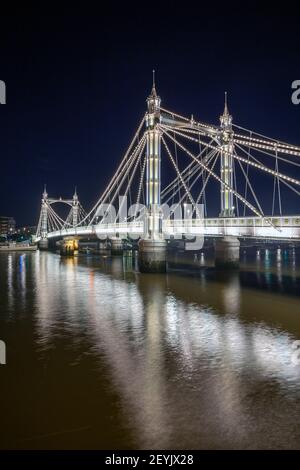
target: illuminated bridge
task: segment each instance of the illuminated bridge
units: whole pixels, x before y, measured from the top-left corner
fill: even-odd
[[[163,271],[165,267],[166,240],[176,238],[203,240],[204,237],[216,237],[216,250],[222,262],[237,262],[240,238],[250,238],[274,240],[300,240],[300,211],[286,211],[285,206],[297,207],[300,193],[300,147],[269,138],[234,124],[228,109],[226,93],[224,110],[218,126],[200,122],[191,117],[185,117],[162,107],[153,79],[152,91],[147,100],[147,109],[127,150],[109,183],[92,209],[86,212],[81,205],[76,192],[71,200],[49,198],[45,188],[44,190],[36,238],[40,248],[47,248],[49,240],[63,240],[70,244],[75,240],[94,237],[103,241],[110,239],[112,244],[122,246],[122,241],[132,239],[139,240],[140,269],[146,271]],[[69,205],[70,210],[65,220],[55,208],[59,204]],[[217,217],[210,217],[211,207],[217,198],[220,202]],[[194,249],[199,249],[199,243],[194,243]]]

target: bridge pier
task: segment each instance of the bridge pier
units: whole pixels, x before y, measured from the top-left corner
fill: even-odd
[[[111,255],[116,256],[122,255],[123,253],[123,243],[122,239],[118,237],[113,237],[115,238],[111,238]]]
[[[38,243],[39,250],[44,251],[48,250],[49,243],[47,238],[42,238]]]
[[[139,242],[139,248],[138,265],[140,272],[145,273],[162,273],[166,272],[166,256],[167,252],[166,247],[166,241],[162,239],[161,240],[149,239],[141,239]]]
[[[231,236],[225,236],[225,237],[215,240],[215,263],[216,267],[227,268],[236,268],[239,266],[240,246],[240,242],[237,237]]]

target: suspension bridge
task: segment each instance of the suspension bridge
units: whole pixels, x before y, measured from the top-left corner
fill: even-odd
[[[94,237],[103,241],[109,239],[116,249],[121,249],[123,240],[132,239],[139,240],[139,263],[141,271],[164,271],[166,263],[166,240],[172,238],[215,237],[217,258],[221,264],[237,264],[239,255],[239,238],[300,241],[300,210],[285,210],[285,207],[297,208],[300,194],[300,147],[276,140],[234,124],[228,108],[226,92],[224,110],[217,126],[195,120],[193,116],[186,117],[162,107],[153,78],[153,86],[147,101],[147,109],[127,150],[109,183],[91,210],[85,211],[80,202],[76,190],[72,199],[50,198],[44,189],[36,237],[41,249],[46,249],[50,240],[61,240],[72,250],[80,239]],[[61,217],[57,209],[58,203],[70,207],[66,218]],[[211,201],[215,202],[217,197],[219,201],[218,215],[211,216]],[[199,248],[196,242],[195,249]]]

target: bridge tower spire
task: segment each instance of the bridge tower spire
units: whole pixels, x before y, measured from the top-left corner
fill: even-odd
[[[227,187],[233,188],[233,159],[232,154],[234,149],[232,125],[232,117],[229,113],[227,99],[227,92],[225,92],[225,100],[223,113],[220,117],[221,129],[221,139],[220,144],[221,148],[220,171],[221,180],[226,184],[221,184],[221,208],[220,217],[235,217],[235,209],[233,203],[233,192]]]
[[[76,186],[75,189],[72,202],[72,223],[73,227],[76,227],[78,223],[79,209],[79,202]]]

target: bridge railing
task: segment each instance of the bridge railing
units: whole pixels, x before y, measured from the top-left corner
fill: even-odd
[[[62,237],[67,236],[74,236],[78,235],[79,236],[90,235],[94,233],[94,226],[85,226],[81,227],[75,227],[67,228],[51,232],[48,233],[48,238]]]
[[[240,237],[259,238],[267,238],[278,239],[282,238],[293,239],[300,239],[300,216],[293,216],[289,217],[268,217],[264,218],[256,217],[217,218],[213,218],[186,220],[168,220],[163,222],[163,232],[169,235],[188,234],[192,235],[215,236],[225,236],[227,235]]]
[[[142,221],[135,221],[133,222],[125,222],[109,224],[101,224],[101,223],[95,226],[95,233],[100,235],[105,234],[111,235],[112,234],[143,234],[144,232],[144,222]]]
[[[300,239],[300,216],[293,216],[289,217],[267,217],[263,218],[257,217],[216,218],[210,219],[205,219],[205,235],[231,235],[239,237],[250,237],[280,239],[280,238],[295,239]]]

